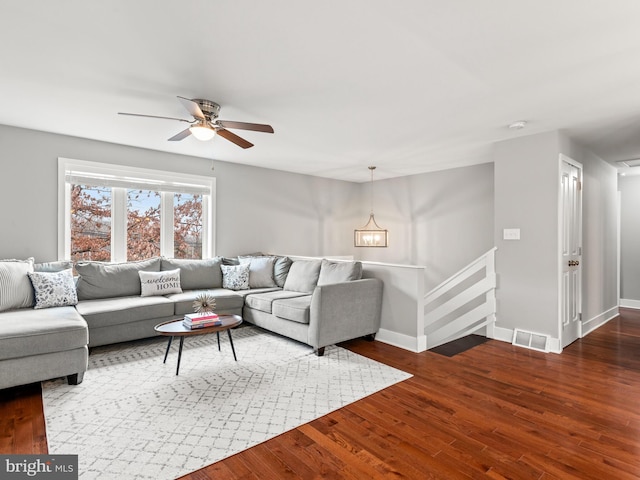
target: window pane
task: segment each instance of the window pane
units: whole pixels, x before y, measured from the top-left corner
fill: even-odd
[[[202,209],[202,196],[190,194],[174,194],[174,258],[202,258],[202,232],[203,228]]]
[[[127,260],[140,260],[149,258],[160,255],[160,205],[161,197],[159,192],[144,190],[127,190]]]
[[[99,261],[110,261],[111,257],[111,189],[107,187],[94,187],[83,185],[71,185],[71,210],[70,214],[71,226],[71,248],[70,257],[72,261],[90,260]]]

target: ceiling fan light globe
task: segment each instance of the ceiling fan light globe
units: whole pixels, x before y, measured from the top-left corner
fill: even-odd
[[[216,132],[213,128],[207,126],[197,125],[189,128],[193,136],[197,139],[201,141],[209,141],[215,136]]]

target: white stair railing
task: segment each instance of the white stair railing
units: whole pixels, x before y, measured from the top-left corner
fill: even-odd
[[[496,310],[495,289],[496,285],[495,262],[496,246],[456,273],[426,294],[424,298],[425,318],[425,326],[424,330],[428,349],[468,335],[486,326],[486,336],[492,339]],[[469,280],[475,275],[479,277],[484,269],[482,278]],[[462,285],[464,281],[475,282],[469,286]]]

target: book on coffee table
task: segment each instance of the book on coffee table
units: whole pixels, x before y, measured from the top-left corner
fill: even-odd
[[[201,314],[195,313],[197,314],[186,314],[184,318],[183,323],[186,327],[191,329],[211,327],[212,326],[218,326],[222,325],[222,321],[219,318],[217,314],[213,313],[207,313]]]

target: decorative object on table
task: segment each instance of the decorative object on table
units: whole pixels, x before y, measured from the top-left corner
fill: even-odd
[[[373,172],[376,167],[374,166],[368,166],[371,173],[371,207],[369,219],[366,225],[358,229],[354,229],[354,247],[388,247],[388,230],[381,228],[375,221],[373,210]]]
[[[190,329],[204,328],[214,326],[219,326],[223,323],[219,319],[218,315],[213,312],[216,305],[215,297],[207,293],[203,293],[198,295],[193,303],[194,314],[186,314],[183,321],[184,326]]]
[[[215,297],[207,293],[203,293],[198,295],[193,303],[193,308],[195,313],[211,313],[214,311],[216,304]]]

